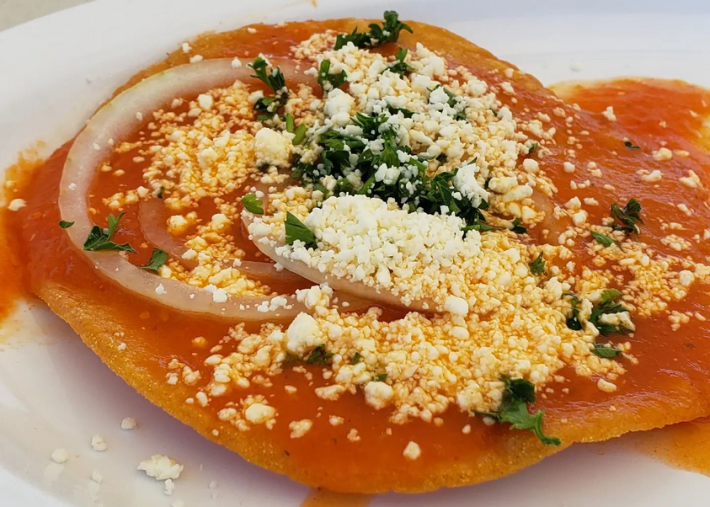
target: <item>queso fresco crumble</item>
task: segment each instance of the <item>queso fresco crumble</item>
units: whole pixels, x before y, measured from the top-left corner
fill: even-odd
[[[150,268],[159,276],[210,290],[216,303],[240,296],[274,296],[270,304],[259,308],[267,322],[271,311],[292,304],[263,281],[252,278],[242,264],[245,256],[238,232],[243,223],[253,244],[276,262],[275,269],[293,271],[319,283],[296,291],[295,300],[305,307],[290,323],[265,323],[257,331],[239,323],[221,341],[237,343],[234,353],[222,354],[218,345],[198,370],[173,359],[165,382],[196,387],[189,404],[219,406],[219,418],[245,431],[256,425],[287,425],[291,438],[303,438],[315,425],[312,419],[280,420],[278,405],[265,396],[247,394],[252,383],[266,386],[287,367],[308,376],[320,374],[327,383],[314,391],[323,400],[328,424],[344,424],[341,416],[328,412],[326,403],[347,393],[360,394],[371,408],[388,411],[393,425],[416,419],[442,425],[442,414],[450,408],[533,432],[547,445],[561,442],[544,433],[542,412],[529,411],[528,404],[549,385],[564,383],[560,370],[595,379],[599,390],[613,394],[620,376],[637,361],[625,336],[635,331],[635,318],[666,314],[676,328],[692,317],[669,309],[669,302],[682,300],[692,285],[708,278],[710,268],[693,260],[660,255],[643,242],[643,204],[633,199],[613,205],[605,222],[590,223],[587,210],[600,204],[593,198],[575,197],[559,207],[553,201],[558,190],[544,168],[552,150],[559,150],[549,115],[573,119],[576,109],[561,102],[546,110],[516,118],[508,105],[517,103],[516,69],[507,68],[484,79],[418,44],[411,50],[379,51],[394,46],[400,32],[412,30],[389,11],[383,24],[350,34],[318,33],[290,49],[294,60],[284,63],[259,54],[252,62],[233,60],[233,68],[251,68],[259,86],[239,81],[228,87],[206,90],[191,101],[180,98],[145,119],[141,142],[115,142],[115,154],[134,154],[134,162],[144,163],[142,185],[106,197],[103,203],[116,213],[147,200],[160,199],[170,214],[163,226],[181,247],[178,255],[155,249]],[[602,177],[593,162],[579,168],[574,156],[579,134],[569,120],[569,159],[559,165],[566,174],[584,171]],[[211,219],[201,219],[194,209],[201,199],[215,203]],[[663,243],[680,252],[688,246],[671,228]],[[345,294],[367,297],[371,307],[353,311]],[[593,262],[577,266],[573,249],[582,244]],[[526,233],[535,227],[546,232],[547,244],[534,244]],[[419,459],[421,447],[413,441],[402,451],[406,459]],[[400,317],[388,318],[377,303],[402,309]],[[100,170],[120,178],[124,172],[107,161]],[[640,179],[649,184],[661,180],[661,171],[647,172]],[[697,176],[688,173],[686,185],[691,192],[702,185]],[[671,151],[661,147],[653,154],[656,161],[670,160]],[[221,401],[227,393],[244,392],[239,402]],[[156,293],[170,296],[156,276]],[[195,348],[204,348],[204,338],[194,337]],[[348,438],[358,442],[356,428]],[[617,120],[612,110],[605,121]]]

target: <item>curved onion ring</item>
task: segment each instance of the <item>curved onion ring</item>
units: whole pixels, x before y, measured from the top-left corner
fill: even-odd
[[[117,252],[84,252],[83,245],[93,225],[89,215],[87,198],[90,185],[100,165],[111,153],[110,139],[119,141],[141,125],[135,114],[140,111],[146,117],[176,97],[194,94],[214,88],[232,85],[236,81],[254,81],[249,76],[251,68],[232,68],[230,59],[214,59],[172,68],[152,76],[120,94],[98,111],[75,140],[68,155],[61,180],[58,203],[62,220],[74,222],[66,231],[73,244],[89,258],[103,275],[135,294],[183,312],[233,320],[258,321],[293,318],[306,308],[289,295],[289,309],[283,308],[267,313],[257,311],[256,306],[273,298],[269,297],[229,297],[225,303],[215,302],[211,292],[174,280],[159,277],[135,266]],[[273,60],[273,64],[290,74],[293,66],[290,62]],[[160,294],[155,292],[161,283],[164,289]]]
[[[193,261],[181,258],[187,249],[169,233],[164,225],[164,205],[162,200],[158,198],[152,198],[139,203],[138,220],[143,236],[156,247],[166,252],[173,258],[180,259],[183,264],[190,268],[196,267],[197,263]]]
[[[324,273],[308,266],[303,262],[290,259],[276,253],[276,249],[284,244],[273,245],[269,243],[258,241],[264,237],[253,236],[253,241],[256,247],[265,255],[281,265],[286,269],[318,284],[328,283],[330,287],[339,292],[346,293],[364,300],[375,301],[391,307],[407,310],[414,310],[425,313],[436,312],[437,304],[429,300],[413,301],[409,306],[402,302],[400,298],[387,291],[381,291],[373,287],[367,286],[360,282],[351,281]],[[251,217],[244,213],[242,219],[247,229],[252,221]]]
[[[140,202],[139,207],[138,219],[142,231],[145,238],[156,247],[166,252],[172,257],[178,259],[189,268],[193,268],[198,265],[194,260],[184,259],[183,255],[187,250],[183,244],[178,241],[168,232],[163,224],[164,203],[159,197]],[[235,259],[226,258],[221,260],[225,262],[250,278],[267,283],[302,283],[306,280],[302,277],[283,269],[279,272],[273,263],[269,262],[249,261],[242,260],[237,266],[233,265]]]

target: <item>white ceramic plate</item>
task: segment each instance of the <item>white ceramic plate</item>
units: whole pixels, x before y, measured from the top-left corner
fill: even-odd
[[[336,2],[280,0],[239,1],[231,0],[100,0],[0,33],[0,168],[13,163],[18,152],[43,139],[45,155],[72,136],[96,106],[135,71],[161,58],[184,40],[206,30],[227,30],[250,22],[354,16],[380,17],[384,8],[396,8],[403,17],[445,26],[539,77],[543,82],[634,75],[680,78],[710,87],[710,3],[703,1],[624,1],[484,2],[436,0]],[[237,456],[205,440],[137,395],[101,363],[59,319],[37,302],[32,302],[10,320],[0,334],[0,506],[96,506],[115,507],[170,506],[174,500],[183,500],[187,507],[220,506],[298,506],[307,495],[307,488],[250,465]],[[577,446],[511,477],[483,485],[416,496],[384,495],[373,499],[372,507],[397,506],[523,505],[527,507],[620,505],[652,507],[707,505],[710,478],[669,468],[618,445]],[[176,457],[186,467],[172,497],[164,496],[161,485],[135,471],[136,463],[156,452]],[[65,447],[72,455],[64,467],[52,463],[48,457],[56,447]],[[103,434],[109,445],[107,452],[95,453],[89,443],[94,433]],[[137,418],[140,426],[132,432],[121,431],[120,422],[126,415]],[[98,490],[90,484],[90,473],[97,469],[105,479]],[[217,489],[207,486],[217,480]]]

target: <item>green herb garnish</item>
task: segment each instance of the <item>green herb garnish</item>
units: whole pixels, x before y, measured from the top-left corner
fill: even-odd
[[[284,115],[284,119],[286,124],[286,131],[289,133],[294,133],[295,129],[295,124],[293,116],[291,113],[287,113]]]
[[[305,138],[306,133],[307,129],[306,125],[302,123],[295,129],[294,133],[294,137],[292,140],[292,145],[298,145],[302,143]]]
[[[286,125],[286,131],[293,134],[292,143],[293,145],[297,145],[301,143],[305,138],[306,133],[307,129],[306,125],[302,123],[297,128],[295,125],[295,121],[293,117],[290,113],[285,113],[284,118]]]
[[[408,51],[406,48],[400,48],[395,56],[395,62],[387,68],[392,72],[398,74],[403,77],[406,73],[412,72],[413,68],[408,64],[405,61]]]
[[[330,359],[334,354],[327,351],[324,345],[319,345],[311,351],[306,360],[306,364],[323,365],[328,365]]]
[[[296,241],[301,241],[305,244],[306,248],[314,248],[318,245],[314,235],[298,218],[289,212],[288,211],[285,223],[285,239],[287,244],[292,244]]]
[[[640,149],[640,147],[632,142],[628,140],[625,140],[624,143],[625,147],[630,150],[636,150]]]
[[[351,365],[355,365],[361,362],[362,357],[360,353],[356,351],[351,360]]]
[[[402,114],[404,118],[411,118],[414,114],[414,112],[408,109],[404,108],[397,108],[390,105],[388,105],[388,110],[391,115],[396,115],[400,113]],[[446,157],[445,154],[442,153],[443,156]]]
[[[329,73],[331,65],[330,60],[323,60],[320,65],[317,80],[322,89],[323,95],[325,95],[328,91],[341,87],[347,80],[347,73],[343,70],[338,73]]]
[[[386,123],[387,115],[365,115],[358,112],[353,119],[353,123],[362,129],[362,135],[356,138],[334,130],[327,131],[319,136],[319,144],[323,149],[317,161],[308,164],[296,162],[292,169],[292,176],[308,184],[314,185],[326,176],[336,177],[335,195],[356,194],[378,197],[384,200],[393,199],[409,211],[422,211],[429,214],[454,213],[465,221],[467,230],[492,230],[492,226],[487,225],[482,211],[489,207],[485,201],[478,202],[476,206],[456,190],[452,182],[458,170],[439,173],[431,177],[427,172],[427,157],[414,155],[408,146],[399,145],[396,131]],[[397,169],[397,178],[393,181],[376,181],[375,174],[383,164],[390,168]],[[380,149],[373,151],[365,141],[381,141]],[[356,169],[359,173],[360,185],[350,176]]]
[[[438,84],[432,91],[442,87],[448,98],[447,104],[455,110],[454,119],[457,120],[466,120],[467,118],[465,108],[465,103],[463,100],[441,84]]]
[[[500,407],[497,412],[481,414],[503,423],[511,423],[511,429],[528,430],[533,432],[543,444],[559,446],[561,442],[560,438],[547,436],[543,431],[542,427],[544,412],[539,410],[532,415],[528,409],[528,403],[534,403],[536,399],[534,384],[524,379],[511,379],[504,376],[505,390]]]
[[[628,202],[626,206],[622,209],[615,202],[611,206],[611,216],[620,221],[623,225],[614,224],[613,229],[623,231],[628,234],[634,232],[639,234],[639,228],[637,223],[644,223],[640,216],[642,208],[639,202],[632,197]]]
[[[536,275],[544,272],[545,266],[545,261],[543,257],[543,253],[541,251],[537,258],[532,261],[529,266],[530,266],[531,273]]]
[[[370,32],[358,32],[356,27],[350,34],[339,34],[336,39],[334,49],[338,50],[351,41],[357,47],[361,48],[372,47],[378,47],[389,42],[396,42],[402,30],[413,33],[412,28],[408,25],[399,21],[397,12],[393,11],[384,11],[384,23],[381,25],[375,23],[369,24]]]
[[[614,244],[616,244],[616,241],[612,238],[603,234],[594,231],[590,231],[594,239],[605,247],[608,247]]]
[[[512,226],[511,231],[517,234],[523,234],[527,233],[527,228],[523,226],[521,221],[517,218],[515,218],[512,223]]]
[[[69,222],[71,221],[60,220],[59,223],[60,228],[65,229],[69,228],[74,225],[75,222],[73,221]]]
[[[102,228],[96,225],[93,226],[83,246],[84,251],[125,251],[135,253],[137,252],[127,243],[121,245],[111,241],[118,228],[118,223],[126,213],[120,213],[116,218],[112,213],[107,216],[108,228]]]
[[[267,85],[274,93],[274,97],[261,97],[254,105],[253,109],[271,114],[276,114],[279,108],[285,105],[288,99],[288,90],[286,85],[284,76],[279,67],[273,68],[269,71],[266,69],[270,66],[263,57],[259,56],[255,58],[254,62],[247,65],[253,69],[255,74],[250,76],[258,79]],[[268,119],[268,114],[264,116]]]
[[[572,294],[567,293],[563,296],[570,296],[571,315],[566,319],[566,324],[569,329],[577,331],[582,329],[582,325],[579,319],[579,311],[578,307],[579,303],[579,298]]]
[[[251,213],[259,215],[264,215],[263,202],[260,198],[259,200],[254,193],[249,193],[242,197],[241,201],[245,209]]]
[[[603,323],[600,320],[601,316],[604,315],[626,312],[626,308],[618,301],[622,294],[619,290],[613,289],[608,289],[601,292],[601,301],[593,307],[589,320],[597,328],[601,334],[605,336],[612,333],[627,334],[632,331],[622,325],[615,325]]]
[[[380,382],[384,382],[387,379],[388,375],[387,373],[382,373],[377,375],[372,378],[372,381]]]
[[[608,343],[595,343],[592,352],[599,357],[604,358],[614,358],[620,355],[622,351],[613,347]]]
[[[141,268],[149,271],[158,272],[161,267],[165,264],[168,258],[168,253],[158,248],[154,248],[150,259],[147,264],[141,266]]]

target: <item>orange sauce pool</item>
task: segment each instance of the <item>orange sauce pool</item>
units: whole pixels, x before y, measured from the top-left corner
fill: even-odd
[[[691,239],[710,224],[706,193],[686,193],[676,180],[691,169],[707,182],[710,156],[700,141],[704,117],[710,116],[710,92],[681,83],[621,81],[579,91],[573,98],[585,110],[598,112],[613,104],[619,121],[612,125],[598,114],[580,113],[574,128],[591,133],[579,139],[578,167],[593,161],[604,170],[603,182],[595,181],[583,190],[572,190],[570,181],[588,178],[582,174],[571,175],[559,170],[566,156],[560,147],[541,163],[559,186],[556,201],[562,204],[574,196],[596,198],[601,205],[589,209],[589,223],[601,223],[612,202],[625,202],[633,196],[644,205],[643,240],[663,254],[675,254],[659,240],[667,233],[662,228],[662,218],[681,216],[673,205],[680,197],[697,214],[681,218],[686,228],[676,234]],[[314,387],[325,384],[319,367],[307,366],[314,380],[289,369],[273,380],[273,387],[253,386],[250,394],[263,394],[279,409],[279,422],[272,431],[253,427],[249,437],[284,451],[290,470],[308,469],[308,480],[319,477],[335,482],[350,480],[367,485],[375,456],[378,475],[424,477],[432,471],[476,460],[481,454],[504,455],[515,441],[531,445],[531,436],[500,425],[489,427],[455,409],[446,413],[441,428],[418,420],[402,426],[390,425],[388,410],[377,411],[366,405],[360,395],[346,395],[336,402],[326,402],[314,395]],[[71,142],[65,144],[28,178],[22,196],[28,201],[10,224],[29,289],[42,295],[60,289],[77,294],[79,302],[87,293],[96,309],[109,309],[113,321],[133,331],[120,339],[131,353],[132,367],[123,371],[119,361],[111,366],[130,382],[135,372],[145,371],[160,379],[172,358],[199,370],[210,351],[226,333],[228,325],[179,313],[130,297],[99,276],[58,226],[57,192],[60,176]],[[612,394],[598,390],[595,377],[582,378],[567,370],[561,372],[568,380],[541,395],[537,407],[546,410],[546,431],[568,441],[607,439],[631,429],[647,429],[710,414],[710,323],[694,319],[678,332],[672,331],[666,317],[639,318],[635,335],[627,338],[640,364],[630,365],[617,383],[618,391]],[[243,30],[202,37],[193,43],[193,53],[206,57],[240,57],[246,61],[260,53],[284,57],[292,44],[326,28],[351,31],[347,22],[310,22],[278,27],[258,26],[258,37]],[[488,80],[501,80],[485,53],[457,53],[461,43],[432,28],[415,25],[415,37],[402,36],[401,44],[411,47],[416,39],[440,51]],[[516,116],[530,119],[541,106],[550,110],[559,104],[554,98],[520,88],[515,103],[500,95]],[[222,403],[206,406],[192,422],[204,435],[217,440],[236,431],[215,416]],[[99,176],[96,186],[106,196],[140,179],[140,169],[130,158],[121,162],[128,179]],[[135,213],[127,213],[115,241],[144,244]],[[670,303],[670,309],[706,311],[710,300],[705,291],[695,290],[681,303]],[[288,420],[315,419],[314,430],[298,440],[289,438]],[[642,184],[635,174],[638,169],[662,169],[667,178],[653,186]],[[659,163],[650,154],[663,143],[671,149],[688,151],[688,155]],[[188,57],[179,51],[130,81],[167,67],[186,62]],[[402,450],[410,440],[419,443],[426,458],[411,462],[402,459]],[[566,148],[569,134],[563,118],[552,117],[551,125],[557,127],[556,144]],[[683,253],[699,261],[710,255],[707,243]],[[580,267],[590,261],[583,244],[572,248]],[[175,395],[188,395],[208,383],[207,374],[191,391],[176,385]],[[144,264],[152,249],[146,243],[133,260]],[[97,193],[92,201],[100,218],[108,214]],[[347,423],[336,427],[326,421],[331,413],[344,417]],[[538,228],[530,230],[531,241],[541,243],[548,240]],[[190,340],[203,335],[209,344],[205,349],[195,349]],[[361,440],[355,444],[347,440],[347,433],[356,427]],[[622,140],[629,135],[640,150],[626,150]],[[168,393],[150,398],[171,407]],[[233,392],[220,401],[239,400],[243,393]],[[286,395],[284,385],[296,386],[297,394]],[[473,431],[463,435],[461,428],[470,423]],[[659,131],[660,121],[665,121],[668,127]],[[94,349],[109,345],[93,342]],[[200,212],[207,217],[209,207]],[[96,222],[105,227],[103,217]]]

